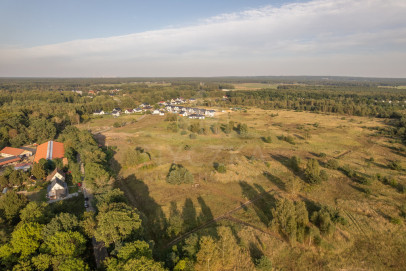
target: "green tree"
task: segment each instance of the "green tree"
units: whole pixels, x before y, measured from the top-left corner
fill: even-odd
[[[10,222],[14,223],[18,221],[19,216],[19,212],[27,205],[27,199],[25,195],[19,194],[11,190],[4,195],[0,197],[0,209],[3,213],[5,218]]]
[[[64,258],[58,265],[56,268],[56,270],[61,271],[86,271],[90,270],[88,266],[83,260],[78,258],[68,257],[69,258]]]
[[[212,237],[208,236],[203,236],[200,240],[199,245],[200,249],[196,256],[198,265],[199,265],[203,268],[201,269],[210,270],[217,270],[220,266],[221,262],[219,260],[219,252],[218,247],[216,243]]]
[[[218,228],[219,241],[217,243],[218,250],[222,268],[228,270],[234,270],[238,267],[237,265],[238,261],[238,257],[240,253],[240,249],[234,236],[230,228],[223,226]]]
[[[43,164],[38,163],[34,163],[32,168],[31,172],[37,180],[41,180],[45,178],[46,174],[46,171]]]
[[[117,254],[117,258],[121,260],[126,261],[130,259],[139,258],[144,256],[145,257],[152,259],[152,251],[150,248],[149,244],[144,241],[136,240],[138,241],[135,241],[130,243],[126,243],[123,247],[120,248],[118,253]]]
[[[57,232],[53,235],[46,238],[44,245],[45,245],[44,249],[53,255],[58,256],[78,257],[85,251],[86,245],[86,240],[83,235],[78,232],[66,231],[68,232]]]
[[[56,232],[65,231],[74,231],[79,229],[79,222],[78,218],[74,215],[69,213],[59,213],[56,217],[52,218],[50,222],[45,226],[43,233],[46,239],[47,237],[53,236]]]
[[[166,178],[166,181],[171,184],[191,183],[193,183],[193,176],[186,168],[181,165],[176,164],[172,164],[169,170],[168,174]]]
[[[96,239],[105,242],[106,246],[121,241],[127,237],[133,232],[140,229],[141,225],[141,221],[138,214],[136,213],[134,209],[123,203],[112,203],[100,211],[96,218],[97,222],[97,227],[95,233]]]
[[[28,256],[34,253],[40,247],[42,239],[42,230],[43,226],[35,222],[29,222],[27,223],[23,223],[18,225],[12,233],[11,241],[10,242],[13,248],[13,252],[21,254],[23,258]]]
[[[289,164],[292,170],[296,172],[299,172],[300,171],[300,167],[301,161],[300,157],[294,156],[293,155],[290,159]]]
[[[20,211],[20,217],[21,221],[26,222],[37,222],[41,224],[45,224],[48,221],[50,214],[47,203],[41,202],[37,202],[33,201],[28,203],[25,208]]]
[[[314,159],[309,159],[307,162],[307,164],[305,172],[306,179],[309,183],[313,184],[317,184],[321,182],[320,173],[320,169],[318,161]]]

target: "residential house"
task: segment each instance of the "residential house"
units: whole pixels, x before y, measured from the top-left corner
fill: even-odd
[[[205,115],[205,116],[210,117],[214,117],[215,115],[215,110],[206,110]]]
[[[14,170],[22,170],[26,172],[27,171],[32,167],[32,163],[22,163],[14,165]]]
[[[106,113],[102,110],[97,110],[92,114],[95,115],[103,115]]]
[[[166,113],[162,110],[160,110],[159,114],[160,116],[164,116],[165,114]]]
[[[62,198],[68,195],[68,189],[67,185],[65,181],[65,174],[60,170],[56,168],[46,179],[46,180],[50,182],[50,184],[47,189],[47,197],[50,199],[57,199]]]
[[[121,112],[122,111],[121,108],[114,108],[113,111]]]
[[[184,117],[188,116],[188,112],[186,111],[181,111],[179,114],[179,115]]]
[[[141,113],[142,111],[142,109],[140,108],[137,108],[133,109],[133,112],[136,113]]]
[[[55,169],[51,174],[47,176],[46,180],[50,182],[55,181],[53,180],[58,179],[64,182],[65,180],[65,173],[61,170],[57,168],[55,168]]]
[[[144,103],[139,106],[142,108],[148,107],[151,105],[148,103]]]
[[[205,119],[205,116],[200,114],[192,114],[188,116],[190,117],[188,118],[193,119]]]
[[[54,179],[48,187],[47,190],[47,196],[50,200],[59,199],[67,196],[68,194],[68,188],[66,182],[60,180],[56,178],[57,179]]]
[[[113,116],[118,117],[120,116],[120,111],[113,110],[112,113]]]
[[[152,113],[153,115],[157,115],[161,113],[160,112],[158,109],[155,109]]]
[[[124,113],[126,114],[130,114],[134,113],[134,110],[132,109],[126,109]]]

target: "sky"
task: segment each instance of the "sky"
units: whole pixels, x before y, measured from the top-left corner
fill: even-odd
[[[406,78],[406,0],[394,0],[245,0],[202,1],[182,0],[117,1],[110,0],[0,0],[0,77],[147,77],[228,76],[263,76],[302,75],[384,77]]]

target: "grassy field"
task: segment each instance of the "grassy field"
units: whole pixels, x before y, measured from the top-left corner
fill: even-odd
[[[366,261],[364,251],[376,245],[373,241],[388,236],[394,248],[406,244],[405,239],[393,237],[405,231],[404,222],[399,225],[390,222],[399,217],[399,207],[406,199],[405,195],[392,186],[376,180],[367,185],[353,181],[340,171],[324,168],[330,176],[328,181],[316,186],[307,184],[303,177],[306,160],[310,158],[317,159],[322,166],[330,159],[337,159],[340,166],[348,165],[361,175],[373,178],[377,173],[395,179],[398,183],[406,185],[406,172],[389,169],[387,165],[392,161],[399,160],[406,169],[404,146],[376,134],[375,128],[386,126],[380,119],[331,115],[289,111],[266,111],[252,108],[245,112],[226,112],[214,118],[202,120],[180,119],[187,125],[198,122],[209,131],[206,135],[197,135],[196,139],[189,139],[189,130],[185,134],[169,132],[166,128],[168,124],[164,117],[150,115],[141,119],[137,116],[127,116],[114,119],[108,117],[98,118],[82,126],[94,130],[110,129],[96,136],[101,144],[117,147],[112,166],[121,178],[120,186],[125,192],[131,203],[145,213],[159,231],[168,219],[171,207],[175,206],[181,212],[188,208],[193,210],[199,223],[209,220],[237,207],[248,200],[253,199],[265,191],[270,191],[264,198],[232,214],[233,218],[253,226],[252,227],[236,222],[224,221],[220,223],[230,223],[239,229],[238,233],[249,249],[252,245],[271,258],[273,262],[293,270],[310,268],[324,270],[356,266],[361,268],[381,270],[389,263],[397,267],[403,262],[396,262],[395,256],[404,253],[404,248],[395,252],[393,257],[385,255],[381,263]],[[305,201],[310,208],[314,205],[326,205],[340,209],[348,222],[346,226],[339,225],[333,236],[326,237],[322,245],[324,249],[322,255],[312,246],[291,247],[285,242],[264,233],[270,231],[268,226],[272,218],[271,210],[277,199],[283,197]],[[150,169],[124,167],[123,159],[127,149],[141,147],[151,154],[154,167]],[[166,183],[165,178],[172,163],[182,164],[194,174],[194,184],[173,185]],[[224,124],[230,121],[246,123],[249,128],[249,136],[242,139],[236,132],[213,134],[210,130],[210,126],[217,123]],[[296,155],[302,159],[301,171],[297,174],[289,168],[287,159]],[[213,163],[222,163],[226,165],[227,173],[219,173],[214,170]],[[118,120],[128,121],[124,127],[114,129],[111,124]],[[282,135],[294,137],[294,144],[278,139]],[[272,143],[265,143],[260,137],[272,136]],[[288,260],[300,254],[300,258],[295,264]],[[383,252],[375,251],[376,257],[381,257]],[[356,246],[362,247],[354,252]]]

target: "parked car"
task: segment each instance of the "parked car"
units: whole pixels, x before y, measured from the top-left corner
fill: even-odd
[[[89,206],[88,202],[86,201],[85,200],[84,207],[86,208],[90,207]]]

